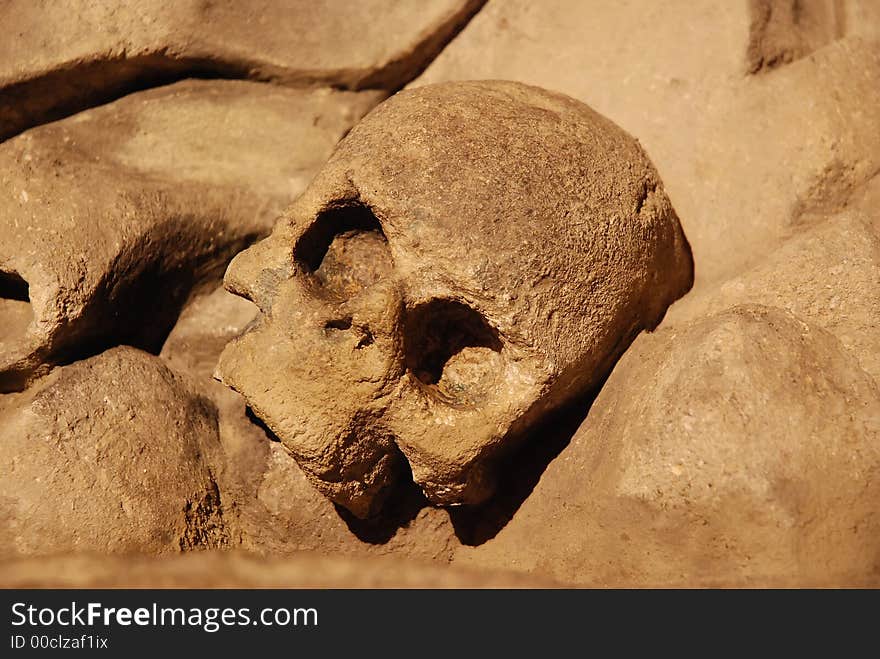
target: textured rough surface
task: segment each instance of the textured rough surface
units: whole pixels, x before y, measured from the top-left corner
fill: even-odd
[[[451,80],[481,78],[511,79],[560,91],[582,100],[638,138],[654,161],[695,253],[697,287],[725,279],[755,264],[794,232],[812,211],[842,205],[856,189],[880,170],[880,18],[877,2],[768,2],[774,6],[796,5],[802,9],[781,22],[775,36],[803,37],[808,23],[825,36],[798,52],[805,56],[761,75],[744,75],[757,28],[747,2],[696,2],[685,0],[657,3],[617,3],[553,0],[537,4],[524,0],[490,1],[412,86]],[[792,25],[796,15],[805,23]]]
[[[256,306],[221,289],[196,298],[186,307],[163,347],[161,355],[173,369],[190,377],[192,384],[213,400],[219,410],[219,428],[223,457],[216,475],[223,498],[224,517],[231,543],[262,554],[285,555],[306,550],[337,554],[395,554],[425,560],[449,561],[457,542],[448,516],[443,510],[425,506],[425,501],[411,491],[398,492],[383,519],[365,523],[352,518],[315,489],[283,445],[248,412],[243,397],[213,380],[211,376],[224,345],[243,331],[256,314]]]
[[[749,73],[765,72],[803,57],[827,44],[848,34],[857,34],[871,38],[880,37],[880,5],[872,0],[747,0],[750,17],[749,38],[746,54],[746,68]]]
[[[670,303],[689,289],[693,277],[690,251],[654,168],[633,139],[589,108],[564,96],[512,82],[444,84],[401,93],[377,108],[350,133],[269,238],[236,257],[225,276],[228,290],[252,299],[264,312],[254,329],[228,346],[217,370],[222,380],[244,395],[258,416],[277,434],[320,490],[361,517],[374,513],[386,491],[408,468],[432,503],[479,503],[493,491],[492,460],[513,446],[541,416],[597,385],[614,360],[640,330],[656,326]]]
[[[63,4],[51,0],[6,0],[0,7],[0,20],[8,37],[0,43],[0,140],[29,127],[59,118],[143,87],[189,77],[249,78],[289,86],[331,86],[350,89],[379,88],[394,91],[416,75],[481,5],[482,0],[376,0],[316,2],[309,0],[253,0],[245,3],[228,0],[69,0]]]
[[[36,129],[0,145],[0,183],[5,191],[0,205],[0,391],[18,390],[48,367],[123,342],[157,352],[189,293],[207,279],[217,281],[231,255],[269,230],[276,215],[303,188],[345,131],[379,99],[372,93],[284,90],[248,82],[189,81],[146,92]]]
[[[502,566],[593,585],[880,585],[877,551],[880,535],[880,389],[833,336],[781,310],[758,306],[742,306],[683,326],[640,336],[619,362],[572,442],[550,466],[515,517],[495,538],[478,547],[460,549],[455,562],[470,566]]]
[[[194,394],[157,358],[132,348],[119,347],[88,360],[57,369],[23,393],[0,396],[0,553],[32,555],[79,551],[166,553],[197,547],[216,547],[226,544],[219,492],[211,469],[219,453],[216,410],[210,402]]]
[[[155,558],[147,556],[115,557],[82,555],[0,562],[0,588],[295,588],[553,588],[561,585],[549,578],[529,577],[511,572],[459,569],[399,559],[349,559],[304,552],[289,558],[273,559],[241,552],[199,552],[180,556]]]
[[[700,294],[689,296],[671,309],[665,324],[675,327],[684,322],[722,311],[737,304],[755,303],[786,309],[801,318],[834,334],[845,348],[852,352],[863,370],[880,383],[880,233],[874,231],[863,214],[857,211],[847,211],[830,218],[786,243],[754,268]]]
[[[747,0],[751,18],[748,48],[746,55],[746,66],[749,73],[758,73],[789,63],[844,35],[846,28],[846,9],[834,0]],[[869,3],[848,2],[850,6]]]

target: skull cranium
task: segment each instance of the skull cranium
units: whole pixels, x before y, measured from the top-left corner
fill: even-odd
[[[218,378],[235,389],[278,436],[319,490],[360,517],[375,513],[390,485],[409,469],[429,500],[437,504],[478,503],[493,492],[493,464],[548,412],[597,385],[638,331],[656,326],[669,304],[691,287],[693,271],[689,248],[654,168],[634,139],[583,104],[558,94],[512,82],[471,82],[434,85],[402,92],[375,109],[340,144],[328,163],[267,238],[236,257],[226,275],[226,288],[255,302],[263,312],[254,327],[226,347],[218,366]]]

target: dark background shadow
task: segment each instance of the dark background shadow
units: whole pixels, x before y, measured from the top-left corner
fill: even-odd
[[[384,544],[391,540],[400,528],[408,526],[421,510],[430,504],[414,481],[408,463],[402,459],[405,470],[386,500],[379,515],[366,519],[359,519],[344,507],[334,504],[337,513],[350,529],[361,541],[371,544]]]
[[[547,467],[569,444],[574,435],[586,418],[602,383],[590,393],[547,417],[529,432],[529,437],[518,450],[502,459],[497,465],[498,480],[496,492],[491,499],[481,505],[450,508],[449,513],[457,538],[464,545],[477,546],[495,537],[513,517],[523,503],[531,494]]]

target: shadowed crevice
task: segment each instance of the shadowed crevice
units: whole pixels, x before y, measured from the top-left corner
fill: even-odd
[[[207,287],[219,285],[224,271],[232,256],[259,237],[254,234],[187,258],[179,256],[194,251],[202,240],[200,235],[180,229],[198,224],[194,218],[175,218],[175,220],[157,225],[122,250],[110,264],[80,313],[54,328],[37,346],[13,346],[13,354],[0,354],[6,361],[0,363],[0,392],[20,391],[52,368],[92,357],[118,345],[128,345],[158,355],[184,307],[193,295]],[[6,289],[21,297],[24,285],[6,273]],[[11,304],[0,294],[0,322]],[[16,354],[20,349],[28,352]]]
[[[380,514],[364,519],[359,518],[340,505],[334,504],[337,513],[354,535],[364,543],[379,545],[389,542],[401,528],[408,526],[417,516],[422,509],[430,505],[418,486],[413,480],[408,462],[404,459],[400,461],[404,471],[396,481],[384,501]]]
[[[329,69],[325,71],[291,70],[258,60],[190,56],[173,54],[169,48],[132,56],[124,55],[66,63],[4,87],[0,99],[0,143],[30,128],[67,117],[90,108],[109,103],[129,94],[192,78],[248,80],[294,88],[310,89],[328,87],[344,90],[384,90],[391,94],[402,88],[422,72],[485,4],[486,0],[473,0],[428,34],[411,49],[375,69]]]
[[[547,468],[569,444],[579,428],[583,424],[596,397],[604,382],[590,394],[547,416],[529,434],[528,438],[519,449],[497,462],[497,484],[495,493],[487,502],[474,506],[463,506],[449,509],[449,515],[457,537],[463,545],[478,546],[492,539],[506,526],[533,491]]]
[[[0,141],[8,139],[30,128],[64,118],[93,107],[108,103],[135,92],[166,85],[188,78],[219,79],[245,79],[248,71],[240,65],[202,59],[179,59],[163,54],[152,54],[84,62],[50,71],[39,76],[7,86],[2,91],[4,99],[0,103]]]

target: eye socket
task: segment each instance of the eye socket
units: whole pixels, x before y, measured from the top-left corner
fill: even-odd
[[[12,341],[23,334],[33,318],[33,310],[30,303],[29,290],[29,283],[16,273],[0,271],[0,344]]]
[[[29,302],[29,284],[21,276],[14,272],[6,272],[0,271],[0,298],[22,302]]]
[[[481,348],[500,353],[502,346],[498,333],[479,312],[458,301],[438,298],[419,305],[407,311],[405,320],[404,343],[406,367],[422,384],[431,385],[439,383],[443,377],[445,368],[451,359],[467,348]]]
[[[296,243],[294,250],[294,257],[304,271],[310,274],[317,289],[332,296],[347,299],[388,275],[393,268],[387,240],[378,219],[369,207],[357,200],[349,200],[328,207],[320,213]]]

